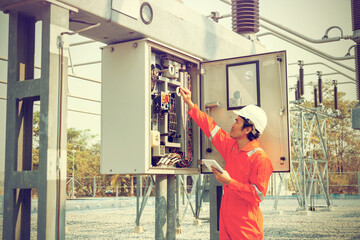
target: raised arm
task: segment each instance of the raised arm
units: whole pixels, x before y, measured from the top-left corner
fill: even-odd
[[[188,106],[189,110],[188,114],[196,123],[201,129],[204,133],[210,139],[212,143],[219,152],[225,160],[227,149],[233,142],[229,134],[219,127],[217,125],[213,118],[208,115],[200,110],[197,105],[192,102],[191,97],[191,91],[185,88],[180,88],[180,92],[182,97],[184,101]]]

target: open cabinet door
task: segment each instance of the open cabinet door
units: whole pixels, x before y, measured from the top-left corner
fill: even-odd
[[[254,104],[259,106],[266,112],[268,119],[267,127],[259,139],[262,149],[267,153],[270,158],[274,168],[274,172],[290,172],[289,114],[288,93],[286,63],[286,51],[280,51],[271,53],[205,62],[201,63],[201,67],[203,70],[201,77],[201,109],[209,114],[217,123],[221,127],[228,133],[236,117],[232,110],[239,109],[248,104]],[[202,142],[202,159],[215,159],[223,168],[225,164],[223,159],[215,148],[203,133]],[[209,172],[207,168],[203,166],[201,172]]]

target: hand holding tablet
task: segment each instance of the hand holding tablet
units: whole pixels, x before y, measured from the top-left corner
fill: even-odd
[[[211,159],[203,159],[202,162],[210,171],[212,171],[211,166],[213,166],[221,173],[225,172],[224,171],[223,169],[215,160]]]

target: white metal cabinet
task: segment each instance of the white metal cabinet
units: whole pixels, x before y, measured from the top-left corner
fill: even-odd
[[[206,111],[205,105],[209,103],[220,102],[220,107],[211,108],[208,112],[215,120],[220,127],[229,132],[236,116],[232,111],[238,107],[250,104],[259,105],[266,112],[268,119],[267,127],[259,139],[261,146],[271,159],[275,172],[290,172],[289,128],[288,93],[286,66],[286,51],[276,52],[207,62],[200,64],[204,71],[202,78],[202,86],[204,99],[201,105],[203,110]],[[224,167],[224,162],[219,153],[212,147],[213,151],[209,153],[205,147],[202,151],[204,158],[216,159]],[[208,142],[204,137],[202,142]]]
[[[181,101],[181,97],[176,95],[176,88],[180,86],[186,86],[184,78],[193,80],[192,86],[196,93],[198,86],[198,68],[200,59],[191,56],[161,45],[154,41],[147,39],[143,39],[104,47],[102,51],[102,107],[101,130],[101,172],[106,174],[195,174],[199,172],[198,162],[199,154],[198,140],[199,132],[195,126],[191,135],[192,150],[192,161],[190,166],[186,168],[179,168],[167,165],[156,166],[153,162],[163,159],[173,152],[188,152],[183,139],[188,135],[182,129],[187,123],[186,107]],[[158,76],[155,84],[152,74],[155,68]],[[176,119],[170,119],[170,109],[174,106],[173,115]],[[194,93],[194,99],[198,98]]]

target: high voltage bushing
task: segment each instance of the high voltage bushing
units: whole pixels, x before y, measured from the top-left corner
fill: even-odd
[[[336,111],[338,108],[338,102],[337,98],[338,100],[337,95],[337,81],[335,80],[333,81],[334,85],[334,107]]]
[[[300,83],[298,78],[297,82],[295,94],[295,99],[298,100],[299,100],[301,96],[300,91]]]
[[[233,31],[240,34],[244,34],[257,33],[259,30],[259,1],[257,0],[232,0],[232,27]]]
[[[352,19],[353,29],[354,33],[353,34],[354,38],[353,39],[357,44],[355,48],[355,65],[356,73],[357,85],[356,89],[357,95],[358,100],[360,100],[360,68],[359,70],[360,64],[359,59],[360,49],[360,45],[359,47],[360,41],[360,0],[352,0],[351,3],[351,7]]]
[[[300,88],[300,95],[303,96],[304,94],[304,70],[300,64],[299,72],[299,76]]]
[[[318,107],[317,91],[317,90],[316,86],[315,88],[314,86],[314,106],[315,108]]]
[[[322,102],[322,80],[321,75],[322,77],[322,72],[320,71],[317,72],[318,78],[318,90],[319,104],[323,103]]]

